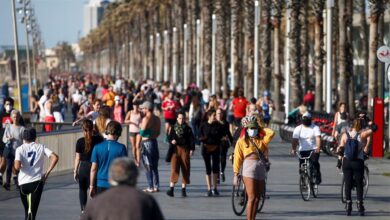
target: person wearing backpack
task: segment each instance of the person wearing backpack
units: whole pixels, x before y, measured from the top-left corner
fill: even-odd
[[[356,182],[357,202],[359,214],[363,217],[365,209],[363,203],[363,187],[364,165],[364,153],[368,153],[368,145],[364,144],[371,135],[372,133],[376,131],[377,127],[374,123],[368,129],[362,130],[361,120],[358,118],[353,121],[351,129],[343,134],[341,138],[338,150],[343,157],[343,162],[342,169],[344,174],[345,184],[345,193],[347,202],[346,205],[346,213],[349,217],[351,215],[352,209],[351,192],[354,179]]]
[[[301,157],[308,157],[311,153],[310,162],[313,167],[313,175],[315,178],[315,183],[319,185],[322,181],[320,169],[320,165],[319,161],[321,145],[321,134],[320,130],[318,126],[312,123],[312,118],[311,113],[307,112],[302,115],[302,124],[296,127],[293,132],[293,138],[291,155],[295,155],[297,146],[300,145],[298,150]],[[302,158],[299,161],[299,167],[301,167],[301,164],[305,162]],[[312,150],[314,152],[311,154]]]

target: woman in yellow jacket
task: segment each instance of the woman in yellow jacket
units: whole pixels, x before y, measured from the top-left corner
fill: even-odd
[[[268,161],[268,145],[274,136],[275,132],[268,128],[263,128],[259,126],[256,116],[246,116],[242,121],[243,130],[241,135],[236,144],[234,152],[234,162],[233,166],[234,176],[233,184],[237,184],[237,177],[242,166],[242,175],[248,197],[247,210],[247,220],[254,220],[256,216],[256,210],[259,203],[260,197],[264,190],[266,173],[266,164]]]

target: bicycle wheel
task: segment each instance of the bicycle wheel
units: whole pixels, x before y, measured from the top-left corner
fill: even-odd
[[[238,178],[238,185],[236,186],[233,185],[232,200],[232,207],[234,212],[237,216],[241,216],[242,214],[245,210],[247,202],[247,195],[245,191],[245,187],[243,184],[242,178],[240,175]]]
[[[259,213],[261,212],[264,205],[264,204],[266,197],[266,186],[264,186],[264,191],[260,197],[260,200],[257,208],[257,212]]]
[[[342,203],[346,203],[345,187],[345,181],[344,176],[342,180],[341,191],[341,201]]]
[[[300,191],[302,198],[304,201],[308,201],[310,197],[311,192],[310,181],[309,176],[305,173],[304,173],[300,175],[299,186],[300,184]]]
[[[364,169],[363,184],[363,196],[364,200],[366,198],[369,186],[369,170],[367,166],[365,166]]]

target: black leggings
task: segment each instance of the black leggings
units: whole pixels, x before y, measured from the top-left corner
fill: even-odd
[[[25,212],[25,220],[35,220],[43,189],[44,183],[41,181],[36,181],[34,182],[21,185],[20,186],[20,194],[21,200],[23,204]],[[29,207],[31,207],[31,213],[29,213]]]
[[[91,163],[82,161],[81,160],[78,172],[79,178],[79,182],[78,180],[79,186],[79,194],[80,206],[82,211],[84,210],[88,199],[88,190],[90,182],[90,175]]]
[[[203,145],[202,150],[202,155],[205,163],[206,169],[206,174],[209,175],[211,174],[211,170],[214,174],[218,174],[219,172],[220,166],[219,168],[220,160],[220,151],[219,147],[215,150],[211,152],[207,152],[206,148]]]
[[[221,144],[220,158],[221,168],[221,172],[224,172],[226,167],[226,162],[228,149],[230,146],[229,147],[229,142],[227,142],[223,141]]]
[[[342,166],[344,176],[345,186],[345,190],[346,200],[352,201],[351,200],[351,191],[353,186],[353,182],[355,179],[356,184],[357,200],[359,201],[363,201],[363,187],[364,165],[364,161],[362,160],[357,160],[351,161],[344,157],[343,162],[343,168]]]

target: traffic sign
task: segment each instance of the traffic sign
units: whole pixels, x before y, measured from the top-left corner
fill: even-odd
[[[377,56],[380,61],[384,63],[390,63],[390,47],[386,46],[381,46],[377,51]]]

